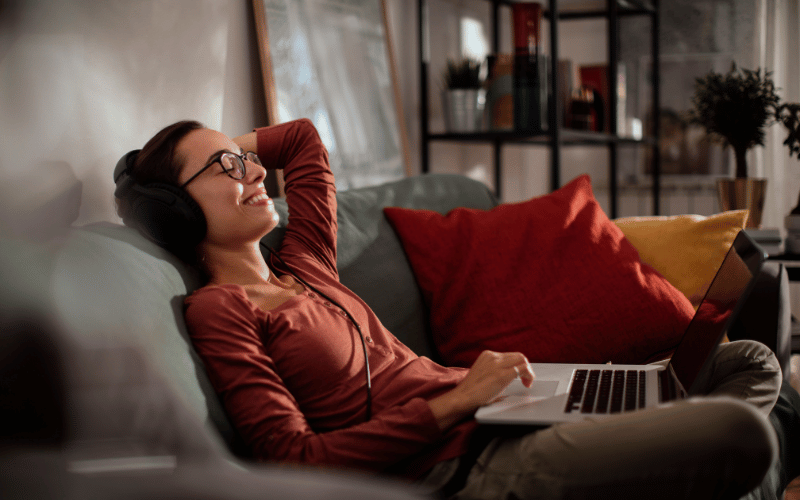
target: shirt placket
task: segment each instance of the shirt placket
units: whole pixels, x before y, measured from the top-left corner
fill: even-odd
[[[360,325],[356,322],[354,318],[350,318],[344,309],[316,293],[312,291],[308,291],[308,297],[320,304],[335,311],[349,322],[357,331],[360,329]],[[382,346],[376,344],[371,336],[362,332],[368,348],[382,355],[388,355],[387,349]]]

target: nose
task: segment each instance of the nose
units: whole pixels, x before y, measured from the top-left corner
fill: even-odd
[[[262,183],[266,176],[266,170],[263,166],[245,159],[246,169],[246,177],[247,183]]]

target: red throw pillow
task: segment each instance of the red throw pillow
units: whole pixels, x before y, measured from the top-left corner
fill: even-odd
[[[399,235],[429,309],[433,338],[446,365],[469,367],[483,349],[523,352],[531,362],[641,363],[666,356],[679,341],[694,312],[687,298],[649,265],[642,263],[636,250],[603,211],[593,196],[589,176],[583,175],[553,193],[524,202],[500,205],[490,210],[456,208],[444,216],[432,211],[389,207],[383,211]]]

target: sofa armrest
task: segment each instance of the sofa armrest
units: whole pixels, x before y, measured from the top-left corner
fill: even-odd
[[[784,265],[776,262],[767,262],[756,280],[754,288],[744,304],[737,320],[727,333],[730,340],[750,339],[758,341],[769,347],[777,356],[784,374],[784,378],[788,380],[790,371],[789,367],[791,351],[791,307],[788,274]]]

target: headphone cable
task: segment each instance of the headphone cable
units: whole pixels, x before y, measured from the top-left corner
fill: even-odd
[[[275,256],[294,278],[306,287],[324,298],[329,302],[341,309],[355,327],[359,335],[361,341],[365,363],[366,385],[366,421],[371,420],[372,404],[371,377],[368,355],[368,352],[365,339],[359,323],[355,321],[350,312],[336,301],[324,293],[320,291],[298,276],[293,270],[274,249],[260,241],[260,245],[268,250],[271,256]]]

